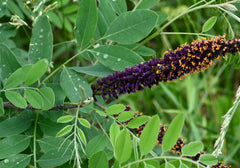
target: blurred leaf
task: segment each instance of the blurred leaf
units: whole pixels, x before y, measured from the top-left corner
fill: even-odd
[[[89,168],[100,168],[98,167],[104,168],[108,168],[108,161],[106,153],[104,151],[100,151],[96,153],[92,156],[90,158],[88,162],[89,164]]]
[[[126,109],[126,108],[124,105],[120,104],[114,104],[116,105],[112,105],[106,109],[106,113],[107,113],[111,115],[118,114]]]
[[[119,43],[126,44],[130,44],[139,41],[148,35],[152,30],[156,24],[158,17],[156,13],[152,11],[146,10],[138,10],[134,11],[128,12],[123,13],[112,22],[110,26],[105,35],[105,38]]]
[[[40,60],[43,59],[47,59],[50,63],[52,59],[53,43],[53,36],[51,26],[46,15],[43,15],[39,17],[34,25],[31,39],[29,49],[29,62],[31,63],[35,63]]]
[[[6,1],[7,3],[7,8],[11,10],[12,13],[18,16],[22,19],[24,19],[24,15],[17,5],[16,5],[14,1]]]
[[[26,79],[26,75],[32,67],[32,65],[26,65],[18,69],[14,72],[12,74],[8,79],[5,85],[5,88],[12,88],[17,86],[23,83]]]
[[[84,144],[86,147],[87,141],[86,143],[86,138],[84,132],[80,129],[78,127],[77,131],[79,136],[81,140]]]
[[[30,105],[31,105],[35,108],[40,109],[42,108],[43,102],[42,97],[37,91],[29,89],[27,89],[26,88],[25,93],[26,98]]]
[[[3,101],[1,97],[0,98],[0,116],[1,116],[5,114],[4,110]]]
[[[77,41],[81,51],[87,44],[89,44],[90,43],[92,38],[93,38],[95,32],[97,21],[97,7],[96,0],[82,0],[79,6],[79,8],[76,21],[76,29],[75,34]]]
[[[162,147],[164,152],[168,151],[169,150],[175,145],[182,130],[184,123],[184,114],[180,114],[176,116],[172,121],[168,128],[166,133],[165,134],[163,138]]]
[[[89,159],[94,153],[96,153],[104,149],[106,145],[106,138],[103,136],[98,135],[98,136],[95,137],[89,141],[86,147],[86,150],[85,151]]]
[[[25,108],[27,107],[27,103],[25,99],[18,93],[13,91],[6,91],[5,94],[6,98],[14,105],[17,107],[21,108]]]
[[[111,6],[115,11],[119,16],[121,13],[127,12],[127,5],[125,0],[108,0],[108,4],[109,2]]]
[[[63,136],[71,132],[71,131],[73,127],[72,125],[68,125],[66,126],[58,132],[56,136],[59,137]]]
[[[44,110],[48,110],[52,108],[54,106],[55,100],[55,96],[53,91],[50,87],[47,87],[39,89],[39,93],[40,93],[43,99],[42,98],[43,102],[42,109]]]
[[[25,5],[24,1],[16,1],[17,5],[19,8],[20,10],[21,8],[21,10],[24,14],[25,15],[30,19],[31,19],[31,13],[32,15],[31,10],[27,9]]]
[[[167,20],[168,16],[168,14],[164,12],[159,12],[158,14],[158,18],[157,25],[160,25]]]
[[[96,64],[96,65],[84,67],[74,67],[70,68],[78,72],[83,73],[94,76],[103,77],[105,77],[109,75],[114,73],[114,71],[107,67],[101,64]]]
[[[13,26],[8,23],[2,23],[0,26],[0,36],[1,34],[0,42],[3,42],[7,39],[11,37],[14,37],[16,35],[17,29]],[[0,8],[2,9],[1,7],[2,3],[0,3]],[[0,12],[0,18],[2,13],[3,12]],[[2,5],[5,6],[7,5]]]
[[[182,151],[182,155],[189,156],[194,156],[203,149],[203,145],[202,142],[198,141],[194,142],[191,142],[188,144],[184,146],[183,147],[181,151]]]
[[[1,151],[0,155],[0,159],[3,159],[10,156],[14,154],[16,154],[23,151],[29,146],[30,142],[30,136],[22,135],[15,135],[13,136],[7,137],[1,140],[0,143],[0,147]]]
[[[118,163],[121,163],[126,161],[130,158],[132,151],[132,143],[131,138],[129,132],[125,129],[119,133],[116,139],[116,144],[115,142],[114,151],[116,159],[120,162]]]
[[[15,154],[17,155],[13,155],[7,158],[6,158],[0,162],[0,167],[3,168],[19,168],[28,167],[26,166],[30,163],[31,157],[31,155],[23,154]]]
[[[7,0],[2,0],[0,4],[0,8],[1,10],[0,14],[0,18],[5,15],[5,14],[7,10],[6,6],[7,2]]]
[[[60,149],[55,149],[47,152],[42,155],[38,160],[38,164],[42,167],[46,168],[50,168],[59,166],[63,164],[69,160],[70,160],[72,155],[72,150],[70,148],[66,149],[62,148]]]
[[[0,80],[2,80],[5,84],[4,80],[5,82],[7,79],[11,74],[12,73],[17,69],[21,66],[20,65],[16,59],[16,57],[8,47],[3,44],[0,43]]]
[[[127,126],[130,128],[136,128],[142,125],[147,122],[150,118],[147,116],[143,115],[138,117],[137,117],[133,119],[129,122]]]
[[[19,134],[23,132],[28,129],[31,125],[31,119],[22,114],[21,116],[15,117],[10,118],[0,122],[0,137],[5,137]],[[29,114],[26,115],[29,116]]]
[[[87,120],[83,118],[79,118],[78,121],[79,119],[80,124],[87,128],[90,128],[91,126],[88,120]]]
[[[232,4],[230,4],[224,3],[226,4],[222,4],[221,6],[230,11],[234,11],[232,12],[239,10],[236,8],[237,7]]]
[[[216,157],[211,154],[204,154],[200,156],[199,161],[206,165],[211,166],[212,165],[216,165],[218,161]]]
[[[118,70],[123,70],[127,67],[131,67],[139,63],[144,61],[139,55],[132,51],[124,47],[118,46],[108,45],[104,45],[106,46],[101,46],[92,50],[91,51],[98,60],[104,65],[115,71]]]
[[[65,17],[63,19],[63,23],[64,27],[67,31],[72,33],[73,31],[73,27],[69,20]]]
[[[49,19],[49,21],[50,21],[56,25],[60,30],[63,26],[62,22],[58,15],[56,14],[52,11],[51,11],[47,13],[47,15]]]
[[[139,3],[137,5],[136,9],[148,9],[154,6],[159,0],[143,0],[139,1]]]
[[[207,32],[208,31],[213,27],[217,20],[217,16],[213,16],[207,20],[204,24],[202,30],[202,32]]]
[[[75,118],[71,115],[64,115],[66,116],[62,116],[59,118],[57,120],[58,123],[66,123],[70,122]]]
[[[190,77],[185,80],[186,84],[187,97],[188,111],[190,113],[192,113],[197,106],[198,105],[196,105],[198,101],[197,100],[198,98],[197,93],[197,89],[195,83],[194,85],[194,81],[191,75]]]
[[[144,128],[142,133],[140,137],[140,150],[142,155],[144,155],[150,152],[154,147],[157,141],[158,136],[160,127],[160,120],[158,116],[156,115],[149,120]]]
[[[117,119],[121,122],[125,122],[129,120],[133,117],[135,113],[132,111],[125,111],[127,112],[122,112],[118,115]]]
[[[119,133],[120,133],[120,129],[118,124],[114,122],[113,123],[110,128],[110,138],[113,146],[115,146],[116,139]]]
[[[74,4],[71,4],[68,6],[64,8],[63,7],[62,13],[65,15],[77,12],[77,11],[79,7],[79,5],[72,3]]]
[[[60,80],[60,84],[65,93],[72,103],[76,103],[80,102],[87,97],[92,97],[92,90],[90,86],[81,74],[77,72],[66,67],[65,66],[61,74]]]
[[[32,67],[27,74],[25,83],[26,85],[30,85],[34,83],[35,82],[40,79],[40,78],[46,71],[48,67],[48,61],[45,59],[41,59],[43,60],[40,60],[32,66]]]

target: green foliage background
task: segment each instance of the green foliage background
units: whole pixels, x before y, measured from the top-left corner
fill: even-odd
[[[150,9],[158,14],[157,26],[152,30],[151,24],[155,25],[154,19],[155,13],[146,12],[145,16],[151,17],[154,21],[149,20],[149,25],[144,27],[146,39],[144,45],[149,48],[138,48],[135,55],[129,49],[135,48],[139,44],[132,44],[142,39],[131,41],[112,36],[104,39],[104,31],[108,35],[118,27],[114,27],[109,30],[110,24],[116,17],[127,11],[135,10],[135,5],[139,1],[131,0],[116,0],[120,5],[114,8],[114,1],[105,1],[101,0],[100,4],[110,3],[115,10],[100,6],[94,9],[94,0],[89,1],[85,0],[79,1],[64,0],[28,1],[2,0],[0,4],[0,55],[0,64],[2,68],[9,67],[9,72],[13,72],[22,66],[16,77],[9,80],[9,75],[2,70],[0,78],[0,103],[9,101],[21,108],[26,108],[27,103],[40,110],[18,110],[11,108],[6,108],[1,112],[0,123],[0,168],[9,163],[8,167],[88,167],[94,167],[96,160],[104,167],[108,165],[119,166],[118,161],[125,163],[136,161],[136,157],[129,153],[129,158],[123,155],[125,148],[118,148],[111,144],[118,136],[110,134],[112,129],[122,135],[123,139],[117,138],[119,142],[131,145],[137,144],[126,130],[120,132],[117,127],[111,126],[114,121],[114,117],[108,122],[101,112],[96,113],[96,109],[103,110],[90,103],[88,108],[80,106],[79,102],[83,102],[85,98],[92,95],[90,85],[96,81],[97,77],[102,77],[112,73],[117,69],[122,70],[128,66],[132,66],[142,61],[147,61],[154,57],[163,57],[164,52],[204,36],[208,37],[226,34],[227,38],[240,37],[240,11],[240,3],[233,3],[238,10],[228,9],[236,16],[235,18],[217,8],[203,8],[184,15],[173,22],[173,19],[189,9],[190,5],[207,2],[191,0],[187,1],[161,0],[144,1],[136,8]],[[200,141],[204,143],[204,151],[211,153],[215,142],[219,134],[224,115],[232,105],[235,99],[235,94],[240,82],[240,59],[239,52],[237,56],[229,56],[223,61],[217,63],[205,72],[189,76],[185,80],[168,83],[160,83],[159,87],[146,88],[142,91],[129,95],[123,95],[116,101],[107,104],[99,98],[99,104],[105,108],[113,104],[121,103],[125,105],[131,105],[133,111],[139,111],[151,116],[158,115],[160,122],[169,125],[177,114],[184,114],[185,121],[181,135],[187,142]],[[240,114],[238,108],[231,122],[225,138],[225,143],[219,159],[236,167],[240,165],[240,147],[239,122]],[[126,64],[114,64],[114,59],[108,63],[98,57],[98,52],[102,53],[107,52],[118,52],[118,57],[126,60]],[[213,16],[217,17],[216,22],[209,31],[203,32],[203,24]],[[85,13],[107,19],[95,25],[97,18],[88,24],[89,18],[81,18]],[[47,111],[54,106],[64,105],[76,105],[75,109]],[[147,142],[141,141],[138,150],[145,154],[149,152]],[[101,66],[92,68],[85,67],[102,62]],[[96,43],[85,52],[81,52],[92,43]],[[105,46],[97,47],[104,44],[113,45],[110,49]],[[213,4],[219,4],[227,1],[213,1]],[[156,37],[153,33],[164,28]],[[14,53],[18,59],[10,59]],[[131,35],[138,39],[138,33]],[[41,43],[43,47],[35,47]],[[146,162],[145,165],[155,165]],[[12,146],[10,151],[7,144]],[[122,44],[116,47],[117,42]],[[160,148],[155,146],[154,151]],[[9,66],[2,63],[8,62]],[[11,17],[15,14],[19,17]],[[132,57],[126,58],[126,54]]]

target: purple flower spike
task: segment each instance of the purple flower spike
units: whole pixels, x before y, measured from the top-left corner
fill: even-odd
[[[120,72],[118,71],[111,75],[105,78],[99,79],[96,84],[92,86],[93,91],[95,95],[101,95],[105,100],[107,97],[111,99],[116,98],[121,94],[132,93],[141,90],[145,87],[149,87],[150,88],[154,85],[158,85],[159,82],[166,81],[170,81],[178,79],[182,80],[187,74],[191,74],[203,71],[207,69],[212,65],[214,60],[219,59],[229,53],[234,54],[240,51],[240,39],[226,40],[224,36],[218,36],[209,40],[201,39],[194,41],[189,45],[185,44],[173,51],[169,51],[165,52],[164,57],[159,59],[153,58],[151,61],[143,62],[130,68],[126,68],[124,71]]]

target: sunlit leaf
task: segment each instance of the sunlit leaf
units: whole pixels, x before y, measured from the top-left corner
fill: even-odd
[[[202,32],[207,32],[208,31],[213,27],[217,20],[217,16],[213,16],[207,20],[204,24],[202,30]]]
[[[87,144],[86,139],[84,132],[80,129],[78,128],[77,130],[79,137],[84,144],[85,146]]]
[[[42,108],[43,102],[42,97],[37,91],[29,89],[27,89],[26,88],[25,93],[26,98],[30,105],[31,105],[35,108],[40,109]]]
[[[116,139],[118,135],[120,132],[120,130],[119,125],[114,122],[111,126],[110,129],[110,138],[113,145],[114,147],[116,140]]]
[[[87,128],[90,128],[91,126],[89,122],[87,122],[89,121],[83,118],[79,118],[78,121],[79,119],[80,124]]]
[[[203,149],[203,145],[202,142],[198,141],[194,142],[191,142],[183,147],[181,151],[182,151],[182,155],[189,156],[194,156]]]
[[[40,79],[40,78],[46,71],[48,67],[48,61],[45,59],[43,59],[34,64],[27,74],[25,83],[26,85],[30,85],[34,83],[35,82]]]
[[[133,119],[129,122],[127,126],[130,128],[136,128],[142,125],[147,122],[150,118],[148,116],[142,115],[144,116],[140,116]]]
[[[131,138],[129,132],[125,129],[119,133],[116,139],[116,142],[114,147],[114,151],[116,159],[121,163],[126,161],[130,158],[132,150],[132,143]]]
[[[62,116],[59,118],[57,120],[58,123],[66,123],[70,122],[75,118],[71,115],[64,115],[66,116]]]
[[[23,83],[26,79],[26,75],[32,67],[32,65],[26,65],[18,69],[13,73],[12,74],[8,79],[5,85],[5,88],[12,88],[17,86]]]
[[[153,148],[155,145],[157,141],[158,136],[160,127],[160,120],[158,116],[153,116],[147,123],[143,130],[143,131],[140,137],[140,150],[142,155],[149,153]]]
[[[176,143],[181,132],[184,124],[184,114],[180,114],[174,118],[168,128],[166,133],[165,134],[163,138],[162,147],[163,147],[163,151],[165,152],[171,149],[175,144]]]
[[[43,102],[42,108],[43,110],[47,110],[51,109],[54,105],[55,101],[55,96],[53,91],[50,87],[47,87],[39,89],[39,93],[41,94]]]
[[[58,132],[56,136],[59,137],[63,136],[71,132],[71,131],[73,127],[72,125],[68,125],[66,126]]]
[[[6,98],[14,105],[17,107],[24,108],[28,107],[27,106],[27,103],[25,99],[18,93],[13,91],[6,91],[5,94]]]
[[[117,104],[113,105],[109,107],[106,109],[106,113],[113,115],[114,114],[118,114],[126,109],[127,108],[123,105],[121,104]]]
[[[208,165],[208,166],[212,165],[216,165],[218,161],[216,157],[211,154],[203,154],[205,155],[201,155],[199,159],[199,161],[203,163],[204,164]]]
[[[92,156],[90,158],[88,162],[89,164],[89,168],[101,168],[99,167],[104,168],[108,168],[108,161],[106,153],[104,151],[100,151],[96,153]]]

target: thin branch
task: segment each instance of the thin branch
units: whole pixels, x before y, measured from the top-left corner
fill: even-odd
[[[20,108],[14,105],[10,102],[3,102],[4,109],[5,108],[12,108],[17,110],[22,111],[26,109],[31,110],[39,110],[37,109],[32,106],[28,104],[26,108]],[[57,110],[57,111],[62,110],[75,108],[79,107],[76,105],[60,105],[56,106],[48,110],[48,111]]]

